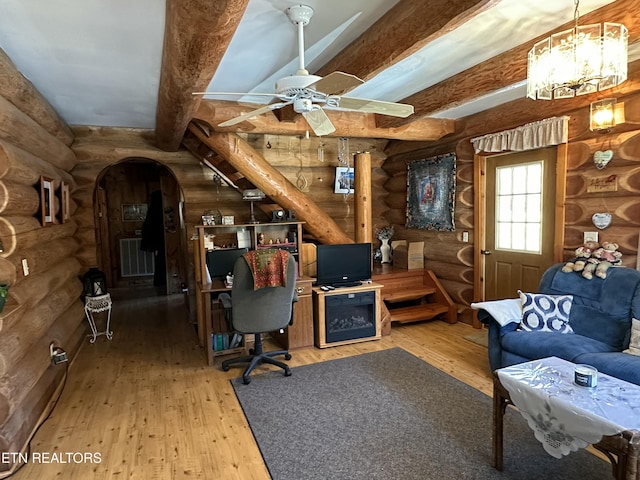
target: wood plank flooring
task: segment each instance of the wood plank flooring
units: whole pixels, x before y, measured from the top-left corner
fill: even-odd
[[[50,455],[50,463],[30,463],[21,468],[11,479],[145,479],[270,479],[268,472],[228,379],[240,377],[242,369],[236,368],[224,373],[220,368],[221,357],[213,367],[207,367],[204,351],[197,345],[197,336],[193,326],[189,323],[183,296],[115,300],[112,319],[113,339],[110,343],[102,335],[93,345],[87,340],[69,369],[65,389],[49,419],[41,427],[31,442],[31,454]],[[449,324],[436,320],[428,322],[394,326],[391,334],[380,340],[324,349],[309,348],[294,350],[289,363],[292,367],[399,346],[488,395],[491,395],[491,377],[485,348],[461,338],[477,330],[466,324]],[[100,457],[100,462],[76,462],[79,454]],[[66,463],[54,462],[53,452]]]

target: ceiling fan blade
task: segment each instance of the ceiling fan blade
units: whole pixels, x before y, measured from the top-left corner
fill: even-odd
[[[281,108],[292,103],[293,102],[282,102],[278,103],[270,104],[257,109],[238,116],[224,122],[217,125],[223,127],[231,126],[259,115],[266,112]]]
[[[414,109],[413,105],[390,102],[368,99],[363,99],[351,97],[340,97],[338,108],[341,108],[360,111],[364,112],[381,114],[405,118],[414,113]]]
[[[318,137],[330,134],[336,130],[334,126],[322,108],[319,108],[309,112],[303,112],[302,114],[311,128]]]
[[[332,95],[345,92],[362,84],[364,81],[353,75],[336,71],[326,76],[309,86],[328,95]]]

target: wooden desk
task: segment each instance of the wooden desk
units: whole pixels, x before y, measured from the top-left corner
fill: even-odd
[[[296,292],[298,296],[298,300],[293,306],[293,323],[283,330],[285,332],[272,332],[271,336],[282,348],[288,350],[306,347],[312,347],[314,342],[313,308],[312,295],[312,285],[314,278],[303,276],[296,279]]]
[[[198,327],[199,337],[201,344],[206,349],[207,364],[211,366],[215,356],[226,355],[235,353],[239,354],[245,352],[244,342],[240,347],[216,351],[213,348],[212,302],[213,296],[222,293],[230,293],[231,289],[226,287],[223,281],[219,280],[215,280],[211,283],[201,284],[198,285],[199,291],[198,300]]]
[[[313,279],[309,277],[299,277],[296,281],[296,291],[298,295],[298,302],[294,304],[293,309],[294,320],[292,325],[286,328],[284,333],[274,332],[271,336],[286,349],[300,348],[313,345],[313,323],[311,289]],[[212,335],[213,331],[212,324],[212,300],[215,295],[222,293],[231,293],[231,289],[226,287],[223,281],[215,279],[212,283],[198,284],[197,309],[198,332],[200,345],[206,349],[207,363],[211,366],[216,356],[238,353],[244,353],[246,346],[218,351],[213,351]]]

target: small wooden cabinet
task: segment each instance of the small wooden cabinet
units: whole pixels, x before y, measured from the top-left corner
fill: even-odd
[[[314,343],[314,341],[312,286],[313,278],[309,277],[300,277],[296,283],[296,292],[298,296],[298,300],[293,307],[293,323],[285,329],[283,333],[277,332],[272,332],[272,338],[283,348],[288,350],[305,347],[311,347]]]
[[[314,335],[316,347],[323,348],[372,340],[381,339],[380,306],[380,292],[382,285],[375,283],[371,283],[353,287],[338,288],[328,291],[324,291],[319,287],[313,287],[314,305]],[[364,319],[366,323],[371,323],[371,328],[366,325],[364,329],[360,329],[351,325],[347,327],[358,333],[358,337],[352,338],[340,339],[339,332],[336,338],[332,338],[330,323],[332,319],[328,317],[328,306],[332,302],[338,310],[344,308],[356,308],[357,313],[353,315],[349,314],[344,316],[369,317]],[[341,318],[337,320],[341,322],[345,319]]]

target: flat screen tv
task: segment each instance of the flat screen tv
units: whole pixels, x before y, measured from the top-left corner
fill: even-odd
[[[348,244],[317,245],[316,249],[317,285],[323,285],[342,286],[357,285],[366,280],[371,279],[372,269],[372,248],[371,243],[354,243]]]
[[[206,262],[209,273],[212,280],[218,280],[225,279],[226,275],[233,272],[235,261],[241,256],[248,251],[248,248],[231,248],[229,249],[221,249],[211,250],[206,252]]]

